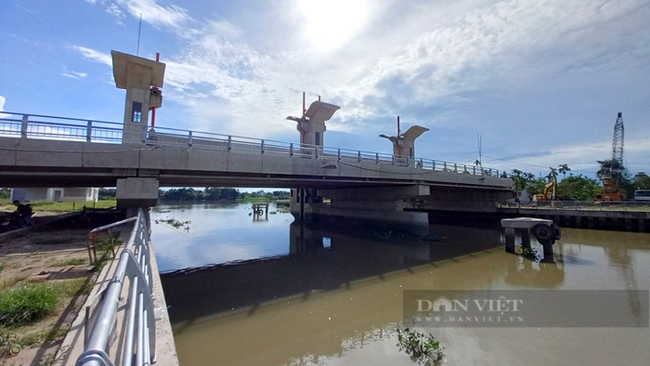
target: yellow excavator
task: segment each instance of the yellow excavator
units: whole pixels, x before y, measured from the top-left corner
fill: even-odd
[[[540,194],[535,194],[533,197],[533,201],[550,201],[555,199],[556,195],[557,181],[556,177],[551,177],[549,183],[546,184],[544,189],[544,193]]]

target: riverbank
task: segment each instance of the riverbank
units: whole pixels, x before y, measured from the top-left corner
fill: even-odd
[[[85,207],[99,209],[116,207],[117,201],[115,200],[101,200],[94,202],[66,202],[44,201],[36,201],[28,202],[31,206],[36,216],[45,216],[82,210]],[[0,200],[0,212],[13,212],[16,208],[10,200]]]
[[[16,231],[3,234],[5,238],[0,243],[0,365],[52,365],[55,361],[55,354],[64,354],[65,350],[60,349],[61,342],[96,281],[97,275],[108,256],[109,246],[99,244],[97,252],[99,260],[92,264],[88,255],[88,235],[90,228],[114,219],[119,212],[112,210],[88,210],[84,213],[78,212],[42,217],[34,227],[20,229],[21,235],[10,235]],[[51,211],[38,211],[42,214]]]
[[[89,261],[87,251],[87,230],[66,230],[58,232],[32,233],[25,237],[14,239],[0,246],[0,303],[5,311],[0,317],[0,336],[5,341],[0,347],[0,364],[29,365],[49,365],[54,361],[54,355],[85,298],[94,284],[95,273]]]

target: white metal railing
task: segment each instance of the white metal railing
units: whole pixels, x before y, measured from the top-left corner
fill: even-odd
[[[140,208],[128,242],[121,253],[116,270],[97,307],[95,314],[86,325],[85,333],[87,337],[83,352],[77,360],[76,365],[81,366],[93,366],[106,365],[111,366],[118,364],[125,366],[135,365],[139,366],[152,364],[155,353],[155,323],[152,293],[152,275],[149,246],[149,231],[146,214]],[[123,344],[120,354],[116,354],[113,361],[109,356],[109,350],[114,340],[108,341],[116,330],[116,319],[121,295],[123,291],[125,278],[129,280],[129,289],[126,305],[128,309],[125,317],[127,324],[118,341]],[[94,229],[91,233],[125,224],[131,220],[124,220],[113,224]]]
[[[325,160],[329,159],[344,163],[362,163],[389,164],[397,166],[408,166],[425,170],[451,172],[474,175],[500,177],[499,170],[464,164],[428,159],[397,156],[390,154],[350,149],[318,146],[300,143],[296,144],[281,141],[194,131],[156,126],[154,131],[143,124],[140,135],[133,142],[156,146],[174,146],[254,154],[296,157]],[[122,123],[9,112],[0,112],[0,136],[24,138],[71,140],[98,143],[122,143],[124,138]]]

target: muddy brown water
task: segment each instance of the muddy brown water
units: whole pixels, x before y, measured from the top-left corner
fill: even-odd
[[[153,223],[153,240],[161,271],[166,272],[162,277],[177,349],[181,365],[416,365],[397,346],[395,328],[403,326],[402,295],[404,290],[648,290],[650,282],[650,234],[565,229],[561,240],[555,244],[554,262],[539,263],[503,252],[500,229],[432,225],[430,229],[440,241],[417,241],[406,238],[382,241],[359,231],[330,227],[303,227],[293,224],[290,213],[269,214],[269,221],[254,222],[248,205],[208,205],[162,206],[152,216],[152,220],[172,217],[181,221],[191,221],[189,232]],[[529,328],[461,328],[438,327],[423,329],[441,340],[446,347],[446,365],[645,365],[650,357],[650,331],[648,327],[630,328]],[[630,317],[639,310],[629,306]]]

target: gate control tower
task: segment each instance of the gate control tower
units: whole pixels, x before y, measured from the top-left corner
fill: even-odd
[[[163,63],[119,52],[111,51],[113,66],[113,71],[116,87],[122,89],[126,89],[126,94],[123,135],[122,142],[142,142],[146,137],[150,108],[160,108],[162,104],[162,94],[159,88],[163,86],[164,74],[166,65]]]

